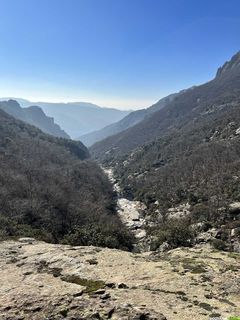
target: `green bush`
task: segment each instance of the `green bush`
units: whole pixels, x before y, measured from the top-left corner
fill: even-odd
[[[75,230],[64,237],[63,243],[67,244],[76,245],[84,245],[88,246],[89,245],[105,247],[122,249],[123,250],[132,250],[133,248],[134,237],[127,229],[126,227],[117,221],[113,223],[106,221],[105,222],[88,224],[84,226],[75,229]]]
[[[213,239],[212,242],[213,247],[218,250],[225,250],[226,248],[226,244],[223,240],[219,239]]]
[[[179,219],[173,220],[174,219],[170,220],[169,220],[165,223],[158,228],[160,229],[155,230],[155,234],[154,234],[157,240],[156,239],[152,245],[152,246],[159,247],[162,243],[167,242],[171,248],[181,247],[182,246],[187,247],[192,245],[194,241],[195,235],[195,233],[191,227],[188,221],[184,219],[178,220]]]

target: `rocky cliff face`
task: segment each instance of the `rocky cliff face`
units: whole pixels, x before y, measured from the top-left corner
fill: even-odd
[[[225,73],[230,71],[231,72],[235,71],[240,68],[240,51],[234,55],[231,59],[231,60],[226,62],[223,66],[218,69],[217,74],[216,76],[218,77],[225,74]]]
[[[206,247],[201,247],[193,249],[176,249],[164,254],[151,253],[137,254],[111,249],[92,247],[77,247],[48,244],[27,238],[16,241],[6,241],[0,243],[0,316],[2,320],[19,319],[53,319],[117,319],[121,320],[140,319],[172,320],[179,319],[207,319],[221,316],[225,318],[240,314],[240,303],[239,299],[240,289],[240,255],[216,251]]]

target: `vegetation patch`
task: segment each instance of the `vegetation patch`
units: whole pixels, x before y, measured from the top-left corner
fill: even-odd
[[[89,293],[89,294],[94,292],[105,287],[105,282],[100,280],[95,280],[83,278],[81,278],[75,275],[67,275],[69,276],[64,276],[61,278],[62,280],[67,282],[76,284],[84,287],[86,288],[82,291],[85,293]]]
[[[206,264],[202,263],[204,262],[197,261],[193,258],[184,258],[180,260],[185,271],[188,271],[194,274],[200,274],[204,273],[208,271],[207,268]]]
[[[201,274],[207,272],[206,268],[204,264],[196,263],[198,264],[184,264],[183,267],[185,270],[192,272],[191,273],[197,274]]]
[[[227,271],[238,272],[239,270],[239,268],[237,266],[233,265],[228,265],[225,267],[225,271]]]
[[[202,302],[203,303],[199,303],[199,307],[200,307],[208,311],[212,311],[214,309],[210,304]]]
[[[195,234],[193,229],[192,229],[188,220],[182,219],[180,224],[177,219],[172,219],[165,223],[161,224],[162,225],[156,227],[151,230],[149,230],[150,234],[154,235],[155,239],[151,244],[151,250],[156,250],[159,246],[165,242],[167,242],[170,247],[171,248],[175,248],[183,246],[184,247],[188,247],[193,245],[194,239]]]
[[[67,308],[65,309],[63,309],[58,312],[64,317],[68,317],[67,316],[69,309]]]
[[[217,313],[214,313],[209,316],[211,320],[212,319],[221,317],[221,314]]]
[[[236,259],[240,259],[240,254],[238,253],[233,252],[229,252],[228,255],[230,258]]]
[[[212,242],[213,247],[217,250],[223,251],[226,250],[226,244],[223,240],[219,239],[213,239]]]
[[[209,276],[204,274],[201,276],[201,281],[204,282],[211,282],[212,280],[213,279]]]
[[[236,305],[228,300],[223,298],[221,298],[217,300],[219,300],[219,301],[230,305],[231,306],[236,307]]]

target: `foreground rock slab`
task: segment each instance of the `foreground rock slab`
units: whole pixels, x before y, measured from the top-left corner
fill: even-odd
[[[0,320],[41,319],[76,319],[131,319],[135,320],[154,319],[158,320],[193,319],[208,319],[219,317],[226,318],[240,314],[240,255],[235,253],[218,252],[206,247],[177,249],[161,254],[145,253],[137,254],[111,249],[91,247],[75,247],[63,245],[54,245],[25,238],[18,241],[6,241],[0,243]]]

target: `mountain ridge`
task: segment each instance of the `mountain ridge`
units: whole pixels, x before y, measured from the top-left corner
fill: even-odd
[[[240,67],[237,63],[234,68],[228,68],[226,72],[218,72],[216,77],[212,80],[199,86],[195,86],[189,89],[185,90],[178,96],[174,100],[169,102],[166,106],[148,117],[134,126],[124,131],[94,144],[90,149],[92,153],[95,157],[103,160],[109,158],[129,152],[135,148],[156,138],[177,124],[177,126],[182,126],[186,121],[200,115],[207,107],[216,104],[226,103],[234,99],[238,99],[240,90]],[[235,60],[236,54],[230,61],[228,65],[232,65],[231,62]]]
[[[62,130],[60,126],[54,122],[54,118],[48,117],[39,106],[30,106],[26,108],[22,108],[19,103],[15,100],[10,100],[6,101],[0,101],[0,109],[4,110],[4,111],[18,119],[26,122],[37,127],[46,133],[58,137],[66,138],[68,139],[70,138],[68,134],[63,130]]]
[[[82,135],[102,128],[121,119],[132,111],[130,110],[120,110],[115,108],[111,108],[101,107],[95,104],[84,102],[55,103],[43,102],[32,102],[25,99],[15,98],[24,107],[28,107],[32,105],[36,105],[40,106],[47,115],[54,118],[57,123],[72,137],[70,138],[78,139]]]
[[[114,135],[127,129],[142,121],[145,117],[149,116],[154,112],[161,109],[170,101],[174,99],[177,95],[181,93],[180,91],[179,93],[175,93],[161,99],[159,101],[148,108],[134,111],[125,116],[124,118],[119,121],[109,125],[97,131],[91,132],[88,134],[79,137],[79,141],[80,140],[88,146],[90,146],[97,142],[102,140],[108,137],[109,136]]]

